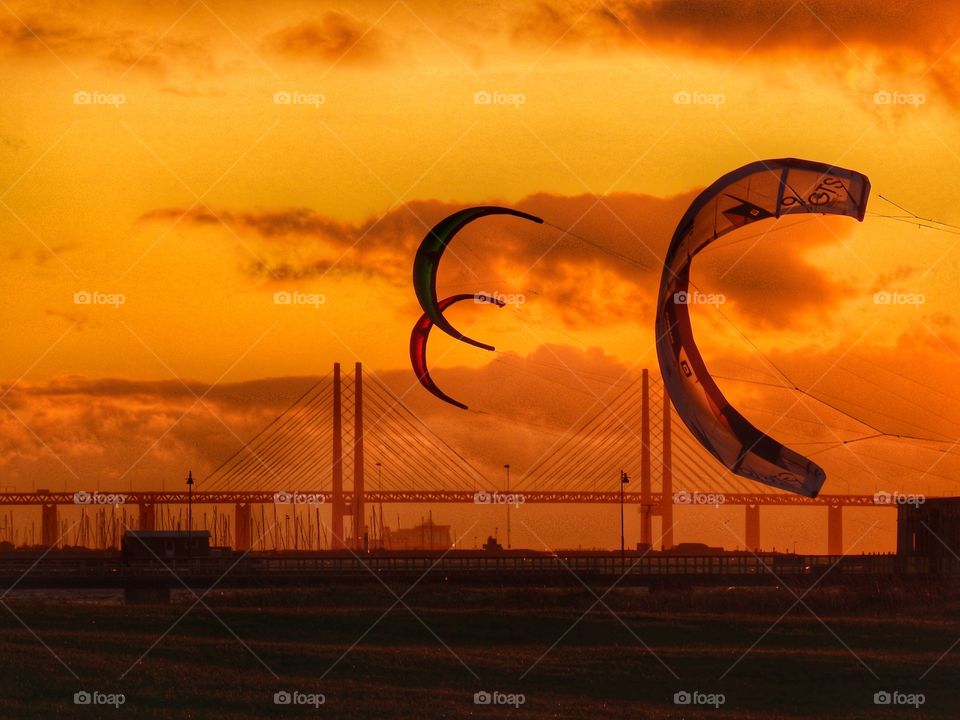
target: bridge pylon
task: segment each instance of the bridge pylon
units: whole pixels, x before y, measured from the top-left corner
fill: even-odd
[[[343,452],[341,386],[341,369],[339,363],[335,363],[333,381],[332,458],[332,513],[331,528],[332,534],[331,545],[333,549],[341,549],[345,548],[343,519],[345,513],[343,493]]]
[[[235,504],[235,532],[234,545],[235,549],[245,551],[251,549],[252,541],[252,517],[251,504],[239,502]]]
[[[141,502],[138,506],[139,529],[142,531],[152,531],[156,530],[156,504],[149,502]]]
[[[49,548],[56,547],[59,543],[60,538],[58,505],[54,503],[43,503],[41,511],[41,545]]]
[[[354,473],[352,519],[352,528],[355,550],[366,550],[367,540],[365,518],[364,485],[364,454],[363,435],[364,431],[363,416],[362,364],[358,361],[355,365],[354,434],[354,462],[353,467]]]
[[[828,506],[828,555],[843,555],[842,510],[842,506],[838,504],[832,504]]]
[[[758,504],[747,504],[745,507],[745,539],[746,549],[752,551],[760,551],[760,508]]]
[[[644,548],[652,548],[652,517],[654,508],[652,502],[651,472],[649,395],[649,376],[648,371],[645,367],[642,371],[641,421],[640,491],[641,495],[641,543]]]
[[[660,508],[662,544],[663,550],[668,550],[674,547],[674,528],[673,511],[674,505],[672,485],[672,430],[671,401],[665,387],[663,387],[663,406],[662,413],[663,417],[662,434],[662,492]]]

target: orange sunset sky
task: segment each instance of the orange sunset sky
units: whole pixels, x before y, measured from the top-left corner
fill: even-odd
[[[443,438],[497,483],[507,461],[519,478],[578,418],[597,412],[641,366],[658,375],[652,325],[663,254],[678,220],[697,192],[724,173],[759,158],[800,157],[857,169],[874,185],[866,220],[790,218],[727,237],[694,261],[694,280],[702,290],[724,294],[723,317],[713,307],[695,307],[692,318],[703,355],[728,398],[757,426],[814,458],[828,472],[824,493],[892,491],[957,494],[960,348],[960,229],[929,229],[886,217],[903,213],[879,194],[923,217],[960,225],[955,193],[960,172],[960,11],[950,2],[652,0],[645,2],[286,2],[40,3],[0,0],[0,280],[5,352],[0,355],[0,485],[3,490],[179,487],[188,467],[202,478],[331,367],[359,360]],[[477,203],[498,203],[533,212],[589,241],[506,218],[483,219],[457,237],[440,271],[439,294],[482,291],[524,295],[524,303],[503,309],[457,306],[449,315],[469,334],[498,346],[494,355],[434,334],[430,355],[435,380],[472,412],[445,406],[417,386],[407,357],[410,328],[420,312],[409,280],[413,253],[428,227],[452,211]],[[537,537],[515,524],[513,546],[612,546],[619,542],[618,512],[613,508],[523,508]],[[763,545],[824,551],[824,510],[764,511]],[[678,538],[734,546],[742,529],[742,509],[706,508],[680,513]],[[852,552],[892,548],[891,511],[846,511],[845,541]],[[450,506],[433,508],[435,519],[485,537],[503,519]],[[835,408],[763,383],[784,384],[765,359]],[[276,291],[323,294],[321,307],[275,305]],[[120,306],[76,304],[78,291],[123,296]],[[882,292],[918,295],[913,304],[877,304]],[[926,437],[837,443],[878,432]],[[400,507],[406,525],[426,509]],[[638,539],[635,510],[627,534]]]

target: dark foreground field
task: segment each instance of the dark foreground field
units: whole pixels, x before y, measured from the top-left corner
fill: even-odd
[[[473,590],[435,585],[413,589],[400,606],[385,587],[212,593],[190,611],[194,598],[184,591],[169,606],[126,607],[111,593],[47,596],[10,594],[0,622],[1,717],[6,718],[101,717],[234,719],[260,717],[411,718],[514,717],[539,718],[832,718],[957,717],[960,712],[960,646],[931,667],[960,637],[960,600],[952,594],[816,591],[787,613],[797,599],[787,590],[724,590],[701,593],[647,593],[641,590],[614,590],[588,613],[596,598],[584,589]],[[74,693],[83,690],[125,696],[121,707],[74,705]],[[323,694],[322,706],[275,705],[275,692]],[[474,694],[483,691],[523,695],[523,705],[475,705]],[[684,690],[702,702],[724,700],[721,706],[674,705],[674,694]],[[894,701],[925,700],[920,707],[873,702],[877,692],[901,693]]]

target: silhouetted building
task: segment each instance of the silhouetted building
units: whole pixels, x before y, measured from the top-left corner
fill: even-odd
[[[392,530],[384,527],[384,547],[389,550],[447,550],[452,546],[450,525],[437,525],[430,522],[426,522],[412,528]]]
[[[193,557],[205,557],[210,555],[210,533],[204,530],[187,532],[183,531],[126,531],[122,539],[122,559],[154,560],[158,558],[163,561]]]
[[[954,558],[960,555],[960,497],[926,499],[922,504],[898,504],[897,554],[901,556],[915,556],[931,558]]]

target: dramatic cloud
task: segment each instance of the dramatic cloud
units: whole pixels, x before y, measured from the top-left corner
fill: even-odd
[[[316,378],[269,379],[211,387],[207,383],[170,381],[139,382],[126,380],[61,377],[42,384],[24,381],[3,389],[5,407],[0,415],[0,448],[5,477],[19,487],[41,486],[78,488],[107,487],[158,487],[177,483],[188,465],[198,471],[208,471],[240,446],[239,439],[247,440],[315,382]]]
[[[163,82],[162,90],[182,95],[210,95],[217,79],[232,66],[212,45],[208,33],[220,25],[216,18],[204,13],[191,14],[191,20],[205,24],[205,28],[187,28],[188,22],[178,22],[164,32],[144,24],[143,19],[128,15],[114,9],[101,9],[102,13],[109,13],[115,21],[109,24],[88,24],[85,17],[63,13],[53,14],[32,9],[22,10],[18,18],[10,14],[0,18],[0,56],[22,58],[43,58],[55,56],[75,74],[90,64],[107,71],[114,82],[121,81],[129,73]]]
[[[550,306],[569,327],[583,328],[600,323],[615,323],[653,314],[663,257],[675,224],[693,197],[693,193],[667,198],[628,194],[565,197],[540,193],[512,205],[547,219],[545,226],[502,217],[484,218],[462,231],[445,255],[440,282],[440,290],[522,293]],[[429,200],[413,202],[355,225],[326,217],[308,209],[234,211],[199,208],[189,211],[180,222],[197,227],[217,228],[222,222],[234,230],[257,238],[256,252],[262,261],[251,265],[244,251],[245,273],[265,281],[282,282],[353,273],[386,281],[397,289],[400,304],[414,303],[408,290],[411,259],[424,234],[436,222],[462,205]],[[838,277],[815,265],[811,259],[817,250],[840,241],[851,222],[824,220],[830,227],[809,220],[802,224],[784,220],[769,236],[708,252],[696,264],[698,279],[727,295],[735,310],[752,325],[800,326],[828,321],[830,308],[863,288],[856,276]],[[177,220],[185,211],[171,208],[152,211],[140,218],[141,222]]]
[[[49,17],[32,16],[25,19],[9,14],[0,19],[0,47],[10,53],[26,53],[43,50],[44,46],[62,48],[78,40],[80,36],[79,30]]]
[[[819,252],[836,244],[853,222],[847,218],[808,218],[782,220],[766,234],[758,228],[751,239],[743,240],[732,234],[729,246],[719,241],[719,248],[707,250],[694,262],[699,266],[694,278],[705,277],[712,291],[722,293],[739,314],[755,326],[770,328],[800,327],[812,323],[821,326],[829,326],[837,304],[847,299],[865,295],[865,285],[874,279],[861,265],[850,270],[863,270],[859,276],[855,272],[839,277],[813,262]],[[748,229],[740,235],[751,235]]]
[[[306,21],[271,34],[266,41],[267,47],[276,52],[297,59],[317,60],[329,63],[342,61],[348,64],[358,64],[374,62],[383,59],[383,42],[379,30],[340,12],[328,12],[319,21]]]
[[[70,376],[34,383],[23,381],[3,389],[5,407],[0,414],[0,465],[8,482],[29,487],[36,477],[51,487],[157,487],[176,484],[189,467],[202,479],[271,421],[321,378],[288,377],[219,385],[171,380],[144,381]],[[611,403],[618,392],[637,377],[620,362],[597,349],[584,351],[549,345],[526,357],[503,356],[482,370],[451,369],[438,374],[467,396],[483,397],[484,413],[469,418],[428,396],[406,370],[378,374],[370,367],[368,383],[383,381],[432,427],[449,426],[445,439],[488,475],[499,468],[497,453],[508,452],[518,463],[529,464],[586,411],[600,408],[597,397]],[[318,444],[314,437],[322,428],[300,423],[301,445],[327,458],[330,442]],[[369,452],[376,452],[379,415],[391,409],[371,403],[367,413]],[[484,428],[501,437],[496,449],[491,448]],[[321,413],[316,422],[327,427],[330,420]],[[556,393],[557,387],[571,387],[572,393]]]
[[[954,316],[936,312],[928,314],[920,315],[917,319],[900,337],[898,341],[898,351],[903,351],[926,348],[939,353],[948,353],[960,366],[960,324]]]
[[[779,65],[768,60],[775,53],[783,62],[783,68],[797,63],[813,70],[845,66],[874,77],[874,84],[888,80],[890,75],[912,78],[916,84],[929,79],[950,98],[957,99],[957,52],[954,44],[960,32],[960,15],[954,3],[941,0],[923,3],[852,1],[839,3],[828,0],[749,0],[741,3],[722,0],[618,0],[593,6],[578,1],[561,6],[538,3],[515,19],[513,35],[526,41],[570,48],[581,46],[599,50],[615,48],[660,53],[668,64],[672,55],[709,54],[738,62],[762,61],[775,73]],[[831,72],[831,77],[843,79],[844,73]]]

